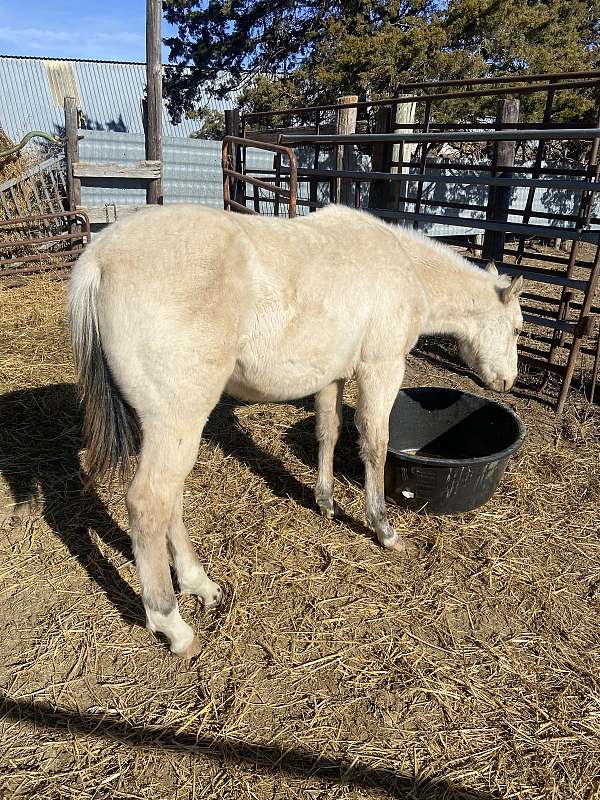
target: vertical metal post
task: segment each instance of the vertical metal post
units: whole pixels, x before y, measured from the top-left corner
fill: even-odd
[[[225,173],[225,169],[230,167],[231,162],[229,150],[230,144],[225,138],[222,143],[222,157],[221,161],[222,165],[223,193],[224,210],[229,211],[231,208],[230,203],[231,197],[229,176]]]
[[[431,111],[432,99],[427,99],[425,105],[424,111],[423,132],[428,132],[430,128]],[[426,170],[427,155],[428,151],[428,146],[427,142],[423,142],[421,147],[420,166],[419,170],[421,174],[425,174]],[[417,185],[417,190],[414,211],[416,214],[420,213],[424,182],[421,180]],[[413,228],[418,229],[418,222],[414,221]]]
[[[257,214],[261,213],[260,212],[260,199],[259,188],[256,184],[253,187],[253,199],[254,209]]]
[[[531,174],[532,179],[537,179],[540,177],[546,143],[543,139],[538,144],[535,160]],[[541,127],[548,128],[550,124],[555,93],[555,89],[549,89],[547,93],[544,113]],[[531,187],[528,191],[522,222],[524,224],[529,223],[532,212],[536,189],[535,187]],[[515,257],[515,263],[520,264],[522,260],[525,247],[525,236],[520,236],[519,238],[517,255]]]
[[[297,195],[298,187],[297,160],[295,155],[291,148],[288,151],[288,157],[290,168],[289,190],[290,194],[288,215],[290,219],[295,218],[297,214]]]
[[[512,188],[503,186],[490,187],[488,198],[488,208],[485,219],[505,223],[508,219]],[[511,178],[515,158],[516,140],[499,142],[495,145],[492,175],[496,177]],[[487,230],[484,235],[482,258],[489,260],[502,261],[504,251],[506,234],[501,231],[491,231]],[[506,128],[518,122],[519,116],[519,100],[508,99],[501,102],[497,120],[499,129]]]
[[[280,188],[281,186],[281,154],[277,153],[274,158],[274,162],[275,178],[274,183],[275,187]],[[274,201],[273,206],[274,212],[274,216],[279,217],[280,199],[279,191],[274,193]]]
[[[225,109],[225,132],[226,136],[240,137],[240,118],[239,109]],[[229,166],[236,171],[241,172],[241,158],[240,149],[236,144],[230,143],[228,148],[229,160]],[[229,175],[229,192],[230,198],[237,202],[244,202],[241,198],[242,189],[239,181]]]
[[[318,181],[317,177],[313,176],[309,179],[309,198],[311,205],[309,208],[309,213],[317,210],[316,205],[318,201]],[[319,166],[320,145],[316,144],[314,148],[313,165],[313,170],[318,170]],[[321,116],[319,111],[316,111],[316,117],[315,132],[318,136],[320,132],[320,122]]]
[[[393,113],[393,128],[394,132],[406,130],[405,125],[411,125],[407,132],[413,132],[415,125],[416,102],[409,103],[401,102],[394,106]],[[391,157],[391,173],[409,174],[410,166],[404,166],[401,162],[410,161],[415,149],[415,144],[405,144],[401,141],[393,145]],[[391,184],[391,207],[398,210],[404,210],[405,204],[400,202],[399,198],[406,195],[408,184],[403,181],[396,181]]]
[[[593,267],[587,287],[579,318],[579,328],[575,333],[568,360],[557,406],[557,413],[561,414],[564,408],[580,349],[584,333],[582,327],[586,320],[590,312],[593,302],[600,275],[600,241],[597,245]]]
[[[390,166],[390,146],[384,143],[377,142],[372,144],[372,172],[386,172]],[[379,180],[375,180],[370,182],[369,197],[369,209],[386,208],[388,194],[387,189],[388,181]],[[391,108],[383,106],[377,109],[375,117],[375,133],[389,133],[391,130]]]

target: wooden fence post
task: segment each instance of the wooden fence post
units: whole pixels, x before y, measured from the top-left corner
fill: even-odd
[[[486,215],[486,220],[498,222],[507,222],[512,192],[511,187],[503,186],[490,186],[488,196],[488,203]],[[516,147],[516,141],[498,141],[494,148],[492,177],[512,178]],[[482,258],[487,260],[502,261],[504,252],[506,234],[502,231],[496,231],[486,230],[484,236]],[[498,113],[497,121],[502,128],[509,128],[519,120],[519,100],[513,99],[505,99],[501,103]]]
[[[163,203],[162,182],[162,90],[161,37],[162,5],[161,0],[146,0],[146,69],[147,99],[146,108],[147,112],[146,129],[146,160],[161,161],[161,177],[150,181],[147,188],[147,204]]]
[[[337,110],[336,119],[336,135],[344,135],[356,133],[357,108],[345,108]],[[336,183],[336,199],[340,204],[354,206],[354,199],[352,187],[352,180],[337,178]],[[353,145],[341,145],[336,148],[336,170],[350,170],[352,166]],[[336,102],[341,105],[359,102],[357,95],[339,97]]]
[[[77,207],[81,205],[81,183],[80,179],[73,176],[73,165],[79,161],[78,126],[78,111],[75,98],[71,97],[64,97],[65,130],[66,144],[65,148],[66,152],[66,167],[69,211],[76,211]]]
[[[399,166],[399,162],[409,162],[416,149],[416,144],[395,143],[392,147],[390,173],[395,174],[409,174],[410,168],[406,166]],[[415,125],[416,102],[400,102],[395,106],[394,123],[394,132],[405,131],[412,133],[414,129],[400,127],[398,126],[408,124]],[[405,204],[398,199],[406,193],[408,184],[403,181],[393,181],[391,185],[390,207],[399,210],[404,210]]]
[[[389,144],[377,142],[372,145],[372,163],[371,168],[373,172],[389,172],[392,150]],[[371,182],[369,193],[369,209],[386,208],[388,195],[388,181],[379,180]],[[382,106],[377,109],[375,117],[375,133],[389,133],[391,129],[391,109],[387,106]]]

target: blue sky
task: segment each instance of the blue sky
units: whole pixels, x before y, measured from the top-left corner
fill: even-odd
[[[0,0],[0,54],[18,55],[141,61],[145,61],[145,0],[85,0],[79,3],[62,0]],[[172,34],[163,20],[163,37]],[[167,62],[168,52],[163,47],[163,60]]]

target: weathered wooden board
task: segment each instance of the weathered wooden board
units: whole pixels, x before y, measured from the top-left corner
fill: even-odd
[[[153,180],[161,177],[161,165],[160,161],[141,161],[135,164],[127,165],[112,162],[98,163],[94,163],[78,162],[73,164],[73,176],[76,178],[102,178],[151,179]]]

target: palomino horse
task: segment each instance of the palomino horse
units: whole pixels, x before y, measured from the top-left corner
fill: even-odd
[[[136,473],[127,494],[131,536],[149,630],[165,634],[174,653],[189,658],[198,652],[198,640],[180,615],[169,568],[169,551],[181,591],[198,595],[209,608],[221,602],[221,588],[207,577],[182,522],[182,490],[185,477],[195,464],[202,428],[223,392],[248,401],[286,401],[316,394],[319,464],[314,497],[323,515],[333,516],[333,454],[340,428],[344,379],[355,377],[359,392],[356,417],[365,469],[365,517],[384,547],[402,551],[406,545],[388,523],[384,495],[384,474],[390,409],[402,383],[406,356],[422,334],[450,334],[458,340],[463,358],[493,390],[509,390],[517,376],[517,338],[523,323],[518,301],[523,282],[474,267],[449,248],[400,227],[392,227],[363,212],[332,206],[303,218],[287,220],[242,215],[196,206],[150,207],[107,229],[86,249],[73,270],[70,288],[70,321],[72,340],[84,405],[90,479],[125,462],[141,447]]]

